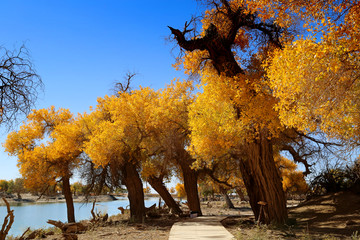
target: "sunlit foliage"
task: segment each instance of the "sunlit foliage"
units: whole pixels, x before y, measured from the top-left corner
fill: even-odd
[[[48,109],[32,110],[34,111],[28,115],[27,120],[20,128],[20,130],[10,133],[4,145],[5,149],[10,155],[17,156],[18,160],[18,166],[25,181],[25,186],[30,189],[36,189],[40,191],[48,186],[55,185],[56,182],[65,176],[70,178],[74,169],[78,166],[81,151],[82,137],[78,127],[75,123],[73,115],[66,109],[56,110],[52,107]]]
[[[184,186],[184,184],[178,183],[177,184],[175,187],[176,193],[177,191],[177,195],[179,198],[183,198],[186,197],[186,192]]]
[[[275,51],[273,58],[268,63],[268,74],[274,94],[279,100],[276,106],[283,124],[290,127],[295,127],[306,132],[319,128],[331,137],[350,140],[358,142],[359,132],[359,91],[360,47],[359,43],[360,31],[360,5],[359,1],[344,0],[342,1],[309,1],[309,8],[306,14],[308,18],[304,27],[308,32],[287,43],[283,49]],[[295,3],[292,8],[301,9]],[[293,1],[296,3],[301,1]]]
[[[308,190],[308,186],[304,178],[304,177],[303,173],[299,170],[297,170],[297,165],[292,161],[280,155],[275,156],[275,161],[279,169],[282,180],[283,188],[286,193],[304,194]]]

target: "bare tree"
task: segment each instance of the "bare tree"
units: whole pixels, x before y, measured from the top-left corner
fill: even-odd
[[[19,116],[28,114],[32,107],[33,107],[38,95],[38,89],[43,86],[40,76],[36,72],[30,59],[29,53],[26,47],[23,44],[19,49],[11,51],[3,47],[0,47],[0,123],[8,126],[12,126]]]
[[[117,83],[116,81],[112,90],[116,96],[118,96],[122,93],[130,93],[132,89],[131,86],[131,82],[132,84],[133,78],[138,74],[131,72],[127,72],[124,77],[124,81],[122,82],[118,81]]]

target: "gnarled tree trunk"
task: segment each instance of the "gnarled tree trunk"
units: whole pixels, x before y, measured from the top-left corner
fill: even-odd
[[[273,158],[272,143],[266,137],[266,135],[260,135],[260,140],[255,140],[247,145],[247,155],[240,163],[241,172],[250,201],[250,204],[256,219],[263,223],[267,224],[273,221],[279,223],[283,223],[287,218],[286,200],[280,177]],[[260,201],[265,202],[267,206],[263,206],[263,210],[260,216],[260,210],[261,206],[259,203]]]
[[[182,211],[179,206],[173,198],[169,192],[166,188],[161,178],[153,177],[151,177],[147,179],[152,188],[156,190],[161,197],[165,202],[167,206],[171,209],[172,209],[175,214],[181,214],[182,212]]]
[[[130,163],[125,163],[125,164],[122,168],[122,181],[123,183],[126,187],[128,192],[128,196],[130,204],[130,216],[132,221],[137,222],[142,222],[145,216],[144,194],[143,189],[143,185],[140,177],[135,165],[134,165]]]
[[[63,188],[63,193],[65,198],[67,209],[67,215],[68,223],[74,223],[75,221],[75,216],[73,200],[71,191],[70,182],[70,178],[67,176],[62,178]]]

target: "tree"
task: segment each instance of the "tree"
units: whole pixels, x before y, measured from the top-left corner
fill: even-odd
[[[41,79],[32,65],[28,51],[25,46],[21,46],[18,50],[10,51],[0,46],[0,122],[9,126],[12,125],[19,115],[24,114],[28,114],[36,101],[38,90],[42,85]]]
[[[208,88],[216,88],[218,95],[210,95],[216,99],[222,99],[230,104],[229,108],[240,134],[236,135],[241,151],[238,155],[241,174],[245,184],[256,219],[260,218],[260,206],[258,202],[263,201],[268,202],[261,219],[265,224],[274,221],[282,223],[287,219],[286,200],[278,172],[273,157],[273,141],[281,130],[277,114],[273,109],[276,99],[271,96],[271,92],[267,83],[261,63],[273,49],[282,48],[281,39],[285,30],[278,23],[273,21],[273,15],[264,13],[265,7],[250,2],[220,0],[222,1],[210,1],[212,9],[206,12],[203,18],[202,32],[191,38],[187,38],[189,24],[185,24],[184,30],[170,29],[179,46],[186,51],[183,60],[183,65],[188,72],[199,73],[204,84],[204,94]],[[241,52],[248,53],[248,58],[242,56]]]
[[[25,187],[29,189],[43,191],[61,181],[63,193],[65,197],[67,208],[68,222],[75,222],[75,218],[73,202],[70,186],[70,179],[74,170],[78,167],[82,150],[83,137],[79,127],[69,110],[65,109],[56,110],[52,107],[48,109],[33,110],[27,117],[27,121],[22,125],[18,131],[11,132],[4,143],[5,151],[14,156],[18,156],[18,165],[21,173],[24,178]]]
[[[0,191],[4,193],[6,193],[8,190],[9,184],[7,180],[2,180],[4,179],[0,180]]]
[[[81,195],[85,193],[85,189],[86,187],[80,182],[73,182],[75,183],[71,184],[71,190],[74,195],[79,195],[79,194]]]
[[[289,2],[277,1],[232,1],[220,0],[218,1],[207,1],[209,8],[202,17],[202,28],[200,32],[189,30],[191,23],[186,23],[183,31],[169,27],[183,54],[178,63],[182,65],[188,74],[199,74],[204,91],[198,99],[204,103],[201,111],[201,104],[194,108],[194,113],[191,118],[199,122],[192,125],[192,132],[193,154],[204,154],[209,139],[216,144],[224,144],[223,152],[230,151],[231,156],[240,159],[240,170],[250,199],[250,203],[256,218],[259,219],[260,208],[259,201],[264,201],[268,204],[261,219],[265,224],[274,221],[283,223],[287,219],[285,196],[282,190],[279,174],[274,161],[274,153],[280,149],[287,151],[292,154],[295,161],[304,163],[308,174],[310,166],[306,160],[306,155],[298,153],[293,146],[295,142],[302,138],[313,141],[317,144],[325,146],[328,144],[308,136],[309,132],[314,132],[314,127],[310,130],[292,125],[283,124],[281,120],[293,121],[289,115],[283,118],[279,112],[278,103],[280,96],[276,94],[279,81],[274,84],[269,80],[265,63],[284,50],[287,43],[296,39],[295,31],[301,32],[298,19],[304,20],[308,26],[311,21],[327,22],[326,14],[330,13],[336,20],[343,19],[344,15],[332,13],[350,10],[351,21],[355,20],[358,1],[343,1],[341,6],[336,7],[337,2],[329,1],[294,1]],[[221,105],[225,106],[224,112],[220,109],[226,115],[216,114],[219,118],[214,121],[209,118]],[[350,31],[345,34],[357,36],[357,31],[350,27]],[[327,27],[327,31],[336,30],[331,22]],[[280,59],[285,62],[289,60],[285,55]],[[346,28],[341,23],[342,32],[346,32]],[[279,91],[285,97],[288,91]],[[215,128],[213,136],[207,133]],[[287,108],[291,103],[283,108],[286,116]],[[207,112],[211,107],[210,101],[215,107]],[[302,115],[298,115],[298,119],[304,119]],[[284,67],[284,72],[289,69]],[[316,31],[314,36],[320,32]],[[287,142],[283,144],[284,138]],[[287,85],[284,79],[283,84]],[[290,62],[295,63],[300,60]]]
[[[141,161],[144,157],[140,144],[145,136],[138,130],[147,118],[143,118],[148,112],[137,111],[138,108],[146,110],[142,106],[146,106],[151,98],[151,90],[145,88],[142,93],[134,93],[130,94],[125,92],[119,93],[119,97],[113,96],[107,96],[103,99],[99,99],[97,107],[90,115],[83,117],[83,121],[87,124],[85,128],[87,132],[87,141],[84,148],[86,153],[91,159],[95,166],[100,166],[104,169],[109,168],[111,176],[112,182],[115,186],[121,184],[125,185],[128,191],[128,196],[130,204],[130,214],[133,221],[142,222],[145,215],[145,211],[143,185],[138,171]],[[150,94],[145,94],[146,91]]]
[[[112,176],[117,176],[114,172],[118,171],[119,179],[128,188],[131,214],[137,221],[141,221],[145,214],[143,206],[143,194],[139,190],[142,185],[141,179],[136,177],[135,172],[141,168],[141,175],[160,195],[173,212],[180,214],[181,210],[165,186],[163,180],[170,178],[176,166],[180,165],[191,173],[197,171],[191,170],[190,164],[194,161],[185,149],[187,134],[184,128],[187,124],[187,104],[190,100],[187,90],[192,83],[175,82],[166,88],[158,91],[148,88],[142,88],[128,92],[119,92],[117,96],[106,97],[100,100],[97,109],[91,114],[94,127],[89,135],[89,140],[85,147],[85,151],[95,164],[103,167],[110,166]],[[194,190],[195,197],[189,199],[190,204],[194,202],[193,209],[200,212],[200,205],[197,193],[197,178],[192,178],[191,182],[188,181],[188,174],[184,174],[187,182],[188,189]],[[126,174],[124,167],[130,167],[134,168],[132,175]]]
[[[21,200],[21,193],[24,193],[26,191],[24,185],[24,179],[22,178],[15,178],[17,179],[8,181],[8,184],[7,193],[11,194],[16,193],[19,200],[20,198]],[[1,179],[0,181],[0,189],[1,187]]]
[[[149,183],[157,178],[157,186],[152,187],[164,193],[162,197],[168,206],[178,213],[181,213],[181,210],[168,191],[158,177],[170,176],[174,168],[178,168],[177,173],[179,178],[183,180],[189,206],[190,210],[196,212],[201,216],[201,210],[197,184],[199,172],[197,169],[193,169],[192,164],[196,161],[187,150],[189,146],[189,135],[190,131],[188,122],[189,118],[188,113],[188,107],[193,102],[195,97],[192,92],[194,84],[190,81],[174,81],[165,88],[157,91],[157,97],[150,111],[153,115],[149,119],[147,127],[142,130],[147,132],[148,138],[144,142],[144,146],[152,157],[148,158],[149,162],[159,170],[149,178]]]

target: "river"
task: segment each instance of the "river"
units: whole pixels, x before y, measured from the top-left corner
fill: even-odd
[[[29,226],[32,230],[40,228],[54,227],[46,223],[48,219],[55,220],[59,220],[63,222],[67,222],[67,212],[65,203],[23,203],[10,206],[14,211],[14,222],[10,230],[8,235],[20,236]],[[118,207],[126,208],[129,204],[128,198],[119,198],[115,201],[101,202],[96,203],[95,210],[104,213],[108,213],[109,216],[119,214]],[[76,221],[91,219],[91,213],[92,203],[74,203]],[[159,199],[157,198],[145,198],[145,206],[149,207],[155,203],[158,203]],[[0,206],[0,225],[7,213],[6,210],[6,206]]]

